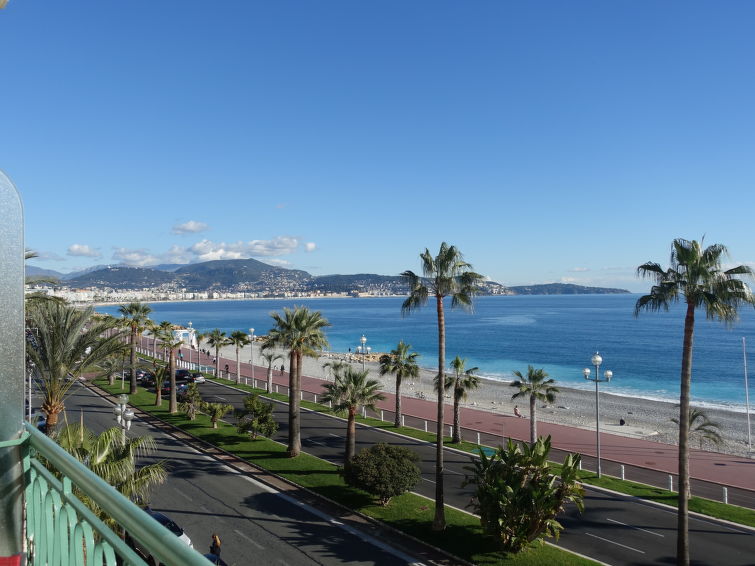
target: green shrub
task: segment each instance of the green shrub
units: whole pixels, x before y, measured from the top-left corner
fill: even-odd
[[[397,496],[414,488],[421,478],[420,471],[416,464],[419,459],[418,455],[409,449],[389,445],[385,443],[380,443],[359,452],[344,470],[344,477],[347,484],[364,490],[376,497],[383,506],[387,505],[392,497]]]
[[[258,435],[262,435],[266,437],[271,437],[278,429],[278,425],[273,416],[273,403],[262,401],[257,394],[252,394],[244,398],[244,408],[236,411],[236,416],[238,420],[237,429],[239,433],[250,435],[252,439],[256,439]]]
[[[480,459],[474,462],[474,466],[466,468],[473,472],[473,476],[464,483],[477,485],[473,502],[474,512],[479,515],[484,533],[494,536],[502,549],[508,552],[519,552],[535,540],[541,540],[546,536],[558,538],[563,527],[555,518],[567,502],[574,502],[582,511],[584,491],[578,482],[578,474],[580,458],[579,454],[569,454],[562,465],[559,479],[553,472],[547,459],[551,446],[550,436],[544,439],[540,437],[533,445],[515,443],[510,438],[505,448],[500,448],[490,456],[480,450]]]

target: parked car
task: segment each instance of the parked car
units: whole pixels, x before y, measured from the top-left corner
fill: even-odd
[[[193,545],[190,539],[183,529],[165,514],[152,510],[149,506],[143,509],[147,514],[170,531],[189,547],[193,549]],[[138,541],[129,536],[127,532],[126,537],[127,544],[143,557],[146,562],[152,566],[156,566],[160,564],[158,560]]]
[[[207,382],[205,377],[202,373],[196,372],[189,377],[189,383],[195,383],[199,384]]]
[[[175,372],[176,383],[188,383],[190,376],[190,371],[187,369],[177,369]]]

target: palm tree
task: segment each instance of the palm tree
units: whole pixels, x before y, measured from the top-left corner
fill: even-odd
[[[689,426],[689,434],[690,438],[694,436],[698,437],[700,449],[704,448],[702,443],[706,440],[718,445],[723,442],[723,438],[719,431],[721,426],[720,422],[711,421],[707,414],[703,409],[695,407],[690,407]],[[677,418],[672,418],[671,421],[678,425],[680,420]]]
[[[327,347],[328,342],[322,329],[330,324],[319,311],[310,311],[307,307],[299,306],[292,309],[284,308],[282,317],[279,313],[270,313],[276,325],[268,332],[268,340],[272,346],[279,346],[289,351],[289,416],[288,447],[287,452],[289,457],[295,457],[301,452],[301,443],[299,413],[301,382],[301,367],[303,356],[316,357],[319,351]]]
[[[240,349],[247,345],[252,344],[248,334],[240,330],[237,330],[231,333],[227,343],[235,346],[236,360],[236,383],[240,384]]]
[[[34,331],[32,340],[30,336],[26,354],[29,360],[35,365],[36,371],[42,383],[42,410],[46,416],[46,433],[51,435],[57,424],[59,413],[63,411],[65,398],[69,390],[79,376],[86,372],[96,371],[96,366],[110,356],[119,354],[124,348],[122,341],[123,333],[117,333],[105,338],[106,331],[112,328],[112,323],[102,319],[93,318],[93,308],[78,309],[55,301],[40,301],[27,311],[27,317]]]
[[[397,345],[397,347],[388,354],[383,354],[379,359],[379,375],[393,374],[395,377],[395,412],[394,427],[401,427],[401,388],[402,380],[406,378],[416,378],[419,374],[419,367],[416,360],[419,355],[417,352],[410,352],[411,345],[407,344],[401,340]]]
[[[702,307],[708,319],[717,319],[728,324],[737,319],[739,307],[744,304],[753,304],[753,296],[747,284],[734,276],[753,274],[752,268],[742,265],[726,270],[722,270],[722,259],[729,254],[726,247],[720,244],[714,244],[703,249],[701,243],[680,239],[673,240],[669,268],[664,270],[658,263],[648,262],[637,267],[638,275],[655,281],[649,293],[637,299],[634,312],[637,317],[642,310],[657,311],[668,311],[670,304],[679,302],[680,298],[686,303],[680,381],[679,433],[679,497],[677,517],[677,564],[689,565],[688,504],[689,482],[689,442],[690,394],[695,313],[698,307]]]
[[[454,371],[454,375],[447,378],[445,385],[446,389],[452,389],[453,393],[454,405],[453,411],[454,417],[452,443],[460,443],[462,440],[460,422],[460,403],[467,398],[469,390],[478,388],[480,382],[479,377],[474,374],[478,371],[478,367],[465,369],[466,358],[461,358],[457,355],[451,362],[451,366]]]
[[[220,377],[219,369],[220,357],[220,348],[229,344],[228,339],[225,333],[219,329],[216,328],[204,335],[204,337],[209,346],[215,349],[215,371],[214,373],[216,378]]]
[[[214,402],[202,402],[201,407],[203,412],[207,414],[210,418],[213,429],[217,429],[217,422],[221,419],[229,412],[233,411],[233,406],[229,404]]]
[[[141,504],[148,502],[151,489],[164,482],[167,477],[166,465],[164,460],[136,468],[136,459],[154,453],[156,446],[153,438],[149,436],[131,437],[125,438],[121,427],[114,427],[106,430],[97,435],[80,424],[68,424],[54,436],[59,445],[127,498]],[[85,493],[81,492],[78,496],[109,526],[114,529],[118,526],[108,513],[101,510]]]
[[[336,374],[334,383],[328,383],[323,386],[326,392],[322,400],[332,403],[334,411],[347,411],[347,432],[345,458],[345,466],[349,465],[355,455],[356,417],[359,407],[365,407],[375,411],[375,403],[384,399],[384,395],[379,391],[380,381],[373,379],[368,379],[369,372],[356,370],[350,366]]]
[[[473,296],[477,291],[477,283],[482,279],[481,275],[472,271],[472,266],[463,260],[463,254],[455,247],[443,242],[436,257],[432,257],[428,248],[420,255],[423,278],[411,271],[406,271],[401,274],[409,285],[409,295],[402,305],[402,314],[406,315],[426,304],[429,295],[435,296],[438,331],[438,365],[437,382],[442,383],[444,378],[445,362],[445,324],[444,301],[445,297],[451,297],[451,307],[460,307],[471,310]],[[435,514],[433,522],[433,530],[445,530],[443,471],[443,451],[444,399],[443,388],[439,387],[438,392],[436,452],[436,480]]]
[[[283,359],[283,355],[274,351],[272,346],[268,346],[267,340],[263,345],[261,351],[261,356],[267,363],[267,378],[266,389],[267,393],[271,393],[273,388],[273,365],[275,361]]]
[[[196,383],[191,383],[188,387],[187,391],[179,405],[179,409],[186,414],[189,420],[195,420],[197,412],[201,410],[202,398]]]
[[[169,413],[172,414],[178,412],[176,385],[176,353],[183,344],[182,339],[174,334],[172,323],[169,330],[161,325],[157,332],[157,336],[169,353],[167,368],[170,385],[169,402]],[[163,381],[155,382],[158,389],[158,395],[162,396],[160,390]]]
[[[138,302],[133,302],[126,305],[121,305],[118,309],[124,320],[130,329],[130,394],[134,394],[137,392],[136,369],[136,355],[137,339],[140,333],[140,328],[144,326],[149,320],[148,316],[152,311],[151,307],[145,304]]]
[[[102,372],[102,377],[106,377],[110,386],[114,385],[115,381],[115,377],[119,372],[122,366],[121,360],[116,355],[112,355],[99,362],[98,366]]]
[[[518,379],[510,383],[511,387],[519,388],[518,392],[512,395],[512,399],[523,397],[529,397],[530,415],[530,442],[533,446],[537,440],[536,404],[537,400],[552,403],[555,399],[555,395],[559,392],[558,388],[554,387],[555,380],[548,377],[548,374],[541,368],[536,370],[533,366],[529,365],[526,377],[516,369],[513,373]]]

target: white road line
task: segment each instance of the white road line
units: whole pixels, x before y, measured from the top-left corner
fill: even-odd
[[[611,522],[632,528],[658,537],[665,538],[663,534],[658,533],[632,525],[615,520],[610,518],[606,518],[606,520]]]
[[[333,433],[329,433],[329,436],[336,437],[336,438],[340,438],[340,435],[335,434]]]
[[[424,478],[421,478],[423,482],[424,481],[429,482],[429,483],[436,484],[436,482],[435,481]]]
[[[263,550],[264,550],[265,547],[264,547],[248,536],[238,530],[234,529],[234,532],[251,543],[254,546],[258,549]]]
[[[175,494],[176,493],[188,500],[193,502],[194,500],[194,499],[180,490],[175,490]]]
[[[619,543],[599,536],[586,532],[585,534],[592,537],[621,547],[634,551],[638,553],[645,554],[645,552],[641,550],[628,546]]]

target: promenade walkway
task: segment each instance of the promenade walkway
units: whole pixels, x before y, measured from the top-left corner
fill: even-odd
[[[604,474],[620,477],[622,464],[626,479],[668,488],[671,475],[674,491],[678,487],[676,475],[678,460],[677,446],[641,439],[601,432],[601,466]],[[690,459],[693,494],[722,501],[724,487],[728,488],[729,503],[755,508],[755,459],[692,449]],[[529,419],[499,414],[477,408],[461,407],[461,420],[464,439],[490,446],[500,445],[503,436],[517,440],[529,440]],[[595,470],[596,431],[538,421],[538,435],[551,435],[556,460],[560,457],[559,452],[576,452],[582,454],[585,469]],[[402,396],[402,408],[406,425],[435,432],[436,400]],[[304,400],[314,400],[323,393],[324,380],[302,375],[302,388]],[[370,415],[389,421],[394,420],[395,396],[386,391],[386,399],[378,404],[378,413]],[[280,393],[287,393],[288,373],[274,370],[273,381]],[[257,387],[263,387],[268,368],[255,365],[254,375]],[[221,358],[219,365],[222,374],[227,363],[231,374],[231,379],[235,379],[236,359]],[[191,355],[193,362],[211,366],[213,357],[193,351]],[[241,363],[241,378],[251,379],[252,374],[251,364]],[[450,400],[445,409],[445,423],[452,423],[453,410]],[[184,362],[189,360],[188,350],[184,348]]]

